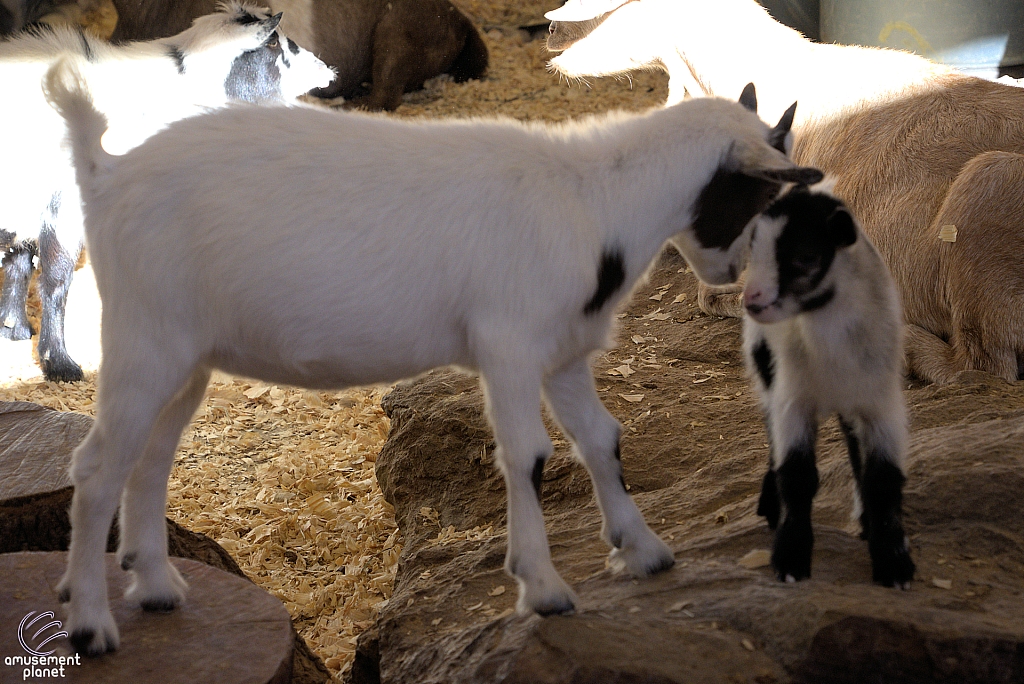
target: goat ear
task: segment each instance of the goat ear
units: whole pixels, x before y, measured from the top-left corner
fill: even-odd
[[[798,166],[781,152],[765,144],[747,145],[737,142],[730,152],[730,161],[733,168],[744,175],[774,182],[783,183],[791,182],[807,185],[812,185],[822,180],[824,175],[819,169]]]
[[[738,100],[740,104],[750,111],[757,113],[757,102],[756,91],[754,83],[750,81],[743,89]]]
[[[283,12],[278,12],[278,13],[268,18],[261,22],[263,30],[267,31],[268,34],[278,28],[283,16]]]
[[[794,121],[797,104],[795,101],[784,113],[777,124],[769,133],[768,141],[771,146],[787,155],[791,152],[793,145],[793,137],[791,131],[792,125]]]
[[[827,219],[826,224],[831,241],[838,247],[844,247],[852,245],[857,241],[857,232],[855,223],[853,218],[849,211],[843,206],[839,206],[835,210]]]

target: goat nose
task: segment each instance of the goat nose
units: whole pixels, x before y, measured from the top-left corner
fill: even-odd
[[[556,29],[556,23],[558,23],[553,21],[549,23],[549,34],[553,35],[555,33]]]

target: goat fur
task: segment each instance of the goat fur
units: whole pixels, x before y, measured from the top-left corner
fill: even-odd
[[[552,447],[540,413],[542,394],[592,475],[613,566],[641,576],[672,566],[673,553],[649,528],[622,484],[618,448],[619,424],[600,403],[588,359],[608,344],[616,311],[671,235],[684,234],[691,266],[710,283],[731,279],[743,251],[737,237],[782,180],[821,179],[817,170],[797,167],[766,141],[778,134],[737,103],[709,98],[638,116],[620,115],[560,126],[492,120],[438,122],[404,121],[302,108],[233,107],[178,122],[119,159],[104,153],[97,143],[106,124],[65,70],[54,69],[49,95],[69,122],[85,208],[87,240],[103,305],[103,353],[96,424],[73,456],[72,542],[61,593],[70,600],[67,628],[77,648],[93,654],[117,646],[117,630],[109,611],[102,567],[103,540],[121,495],[121,559],[129,559],[135,581],[128,595],[146,607],[170,607],[180,602],[185,586],[167,562],[163,520],[167,479],[176,443],[198,404],[213,368],[277,383],[323,388],[392,381],[450,363],[479,372],[508,490],[508,571],[520,585],[518,609],[546,614],[572,611],[577,598],[551,564],[536,486]],[[739,175],[752,180],[746,192],[765,200],[731,223],[713,220],[734,206],[711,191]],[[695,230],[697,225],[729,225],[727,239]],[[193,247],[171,261],[165,251],[181,244]]]

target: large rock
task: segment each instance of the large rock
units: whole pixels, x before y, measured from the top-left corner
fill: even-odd
[[[819,439],[820,491],[815,504],[816,542],[812,580],[782,584],[749,552],[770,549],[771,533],[754,512],[768,453],[760,413],[734,351],[739,343],[739,322],[699,317],[692,305],[696,285],[689,275],[679,287],[682,260],[667,253],[622,322],[621,348],[598,359],[594,370],[605,403],[626,426],[621,446],[626,479],[649,523],[676,550],[677,566],[664,574],[638,581],[609,573],[587,475],[560,440],[544,475],[544,505],[555,566],[580,594],[581,603],[574,617],[514,617],[515,583],[501,570],[505,548],[503,483],[493,464],[493,443],[475,378],[444,370],[400,386],[384,400],[393,431],[376,465],[379,479],[406,538],[394,594],[381,613],[376,629],[362,636],[350,680],[357,683],[661,682],[1024,682],[1024,520],[1018,502],[1024,487],[1024,383],[1008,384],[981,373],[964,373],[957,384],[941,387],[907,383],[913,430],[905,498],[906,522],[919,572],[909,592],[872,586],[868,551],[851,520],[851,479],[840,432],[830,420]],[[607,373],[631,358],[628,378]],[[669,305],[683,290],[688,297]]]

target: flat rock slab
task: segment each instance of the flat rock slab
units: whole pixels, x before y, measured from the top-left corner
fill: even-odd
[[[621,347],[595,362],[595,379],[605,405],[623,422],[622,455],[626,482],[649,524],[676,551],[676,567],[643,581],[612,574],[605,566],[608,549],[599,539],[600,521],[587,475],[552,425],[556,449],[543,474],[543,503],[554,564],[581,596],[575,616],[546,618],[514,616],[516,585],[502,570],[505,550],[505,496],[476,378],[442,370],[396,388],[384,401],[393,429],[376,465],[382,489],[394,506],[405,540],[393,597],[382,608],[376,629],[361,636],[350,681],[359,684],[438,684],[534,682],[549,684],[790,682],[1004,684],[1024,683],[1024,517],[1018,504],[1024,486],[1024,383],[1007,383],[982,373],[964,373],[955,384],[942,387],[909,382],[905,395],[911,410],[912,434],[905,499],[905,520],[918,573],[907,592],[872,585],[868,551],[851,516],[852,478],[841,433],[833,420],[824,425],[818,444],[821,485],[816,501],[813,579],[791,585],[777,581],[765,560],[773,535],[754,511],[769,452],[759,409],[737,357],[740,322],[698,316],[691,304],[697,287],[679,257],[667,253],[621,322]]]
[[[294,638],[289,615],[281,602],[247,580],[189,559],[171,559],[190,587],[185,603],[170,613],[148,613],[122,598],[130,577],[120,569],[113,554],[106,555],[112,611],[121,633],[120,650],[97,658],[78,658],[80,664],[66,665],[67,681],[83,684],[117,682],[137,684],[190,684],[213,682],[221,684],[286,684],[290,682]],[[0,627],[2,656],[26,655],[17,639],[20,621],[28,614],[52,611],[60,621],[63,613],[55,589],[66,567],[66,553],[26,553],[0,555],[0,575],[6,579],[0,585]],[[23,681],[23,667],[8,666],[0,659],[0,683]],[[59,649],[55,655],[71,653],[65,638],[53,641],[42,650]],[[54,627],[36,640],[58,630]],[[31,646],[34,633],[26,633]]]

